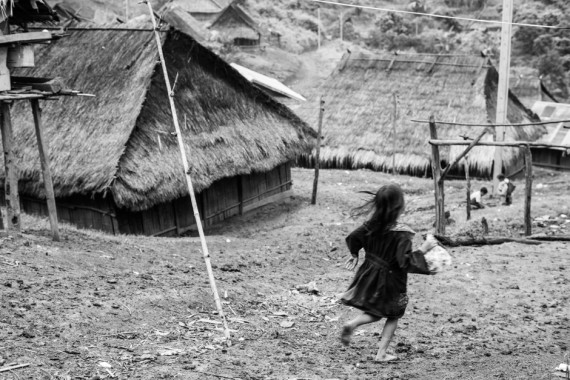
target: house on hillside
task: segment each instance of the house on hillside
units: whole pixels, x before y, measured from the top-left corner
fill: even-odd
[[[204,22],[210,22],[214,20],[233,0],[192,0],[190,1],[184,0],[180,1],[175,1],[175,4],[179,6],[198,20]]]
[[[77,22],[91,22],[97,24],[102,24],[116,22],[118,18],[118,16],[112,12],[91,7],[89,3],[83,0],[65,0],[55,3],[54,8],[55,12],[59,15],[62,20],[71,20]]]
[[[233,2],[232,2],[213,20],[209,28],[218,32],[225,39],[229,39],[233,41],[234,45],[239,46],[257,46],[261,44],[262,34],[260,27],[255,21],[252,16],[247,13],[242,7]]]
[[[322,95],[325,101],[323,140],[320,153],[320,167],[337,168],[367,168],[380,171],[390,171],[392,167],[392,158],[395,154],[396,170],[401,173],[424,176],[431,175],[431,151],[429,143],[429,130],[427,124],[413,123],[411,119],[426,120],[433,114],[436,120],[486,124],[495,121],[498,74],[488,59],[480,56],[464,56],[399,54],[369,55],[362,53],[349,53],[344,56],[336,69],[321,87],[316,89],[310,98],[313,106],[304,105],[298,109],[298,114],[312,126],[316,126],[319,112],[318,97]],[[477,147],[469,155],[469,162],[473,175],[488,176],[492,174],[494,147]],[[512,123],[537,120],[536,115],[522,105],[511,92],[509,99],[508,120]],[[508,127],[506,134],[507,140],[536,140],[544,134],[544,127]],[[481,128],[447,127],[441,125],[438,130],[440,138],[457,139],[463,136],[474,138]],[[518,149],[503,149],[503,160],[507,174],[514,172],[523,164]],[[394,107],[393,96],[398,93],[396,136],[392,136]],[[464,147],[444,151],[443,161],[450,162]],[[313,154],[302,157],[299,163],[311,167],[315,164]],[[483,139],[489,140],[494,137],[490,135]]]
[[[550,124],[546,126],[548,133],[540,140],[546,143],[556,145],[564,145],[569,147],[566,150],[558,148],[532,148],[533,160],[533,164],[543,167],[561,170],[570,170],[570,122],[562,123]],[[533,105],[532,109],[543,121],[566,120],[570,120],[570,104],[542,101],[538,101]]]
[[[37,60],[43,62],[40,68],[21,70],[18,74],[37,77],[60,76],[68,78],[68,85],[94,93],[96,98],[77,97],[43,103],[43,118],[49,149],[59,219],[81,227],[98,229],[117,234],[176,235],[193,228],[195,222],[173,126],[153,29],[120,30],[78,28],[69,31],[69,36],[54,44],[42,46],[36,50]],[[209,225],[288,195],[291,188],[291,163],[298,155],[311,149],[316,134],[291,111],[252,85],[227,63],[186,34],[170,29],[161,33],[165,57],[172,83],[176,82],[174,98],[180,118],[192,177],[204,223]],[[46,213],[39,158],[36,151],[33,122],[29,112],[20,112],[27,104],[17,104],[13,108],[17,164],[20,170],[19,186],[24,211],[34,213]]]

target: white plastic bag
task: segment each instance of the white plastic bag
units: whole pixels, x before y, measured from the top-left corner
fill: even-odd
[[[424,254],[428,268],[431,274],[436,274],[441,272],[445,270],[452,264],[452,260],[450,254],[442,247],[439,244]],[[433,235],[429,234],[426,237],[426,241],[430,241],[438,243],[436,238]]]

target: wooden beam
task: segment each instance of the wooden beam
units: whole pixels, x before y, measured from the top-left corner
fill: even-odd
[[[54,78],[44,78],[24,77],[12,76],[11,79],[12,87],[13,91],[19,87],[28,87],[35,90],[43,91],[53,93],[57,93],[66,87],[62,78],[58,77]]]
[[[472,246],[491,245],[495,245],[507,243],[511,242],[530,245],[539,245],[542,243],[536,240],[516,238],[505,237],[481,238],[476,239],[471,237],[465,238],[453,239],[449,237],[442,235],[436,234],[435,237],[440,243],[446,246],[456,247],[461,246]]]
[[[41,110],[38,99],[30,100],[34,121],[37,142],[41,165],[47,204],[52,237],[54,241],[60,241],[58,225],[57,211],[51,173],[50,164],[49,152],[47,143],[44,137],[41,121]]]
[[[438,146],[432,144],[432,173],[434,181],[435,197],[435,209],[436,213],[435,217],[436,233],[443,235],[445,234],[445,222],[444,199],[444,186],[443,181],[440,181],[441,175],[441,160]],[[430,136],[432,140],[437,140],[437,128],[433,114],[430,118],[429,128],[430,126]]]
[[[454,122],[436,121],[437,124],[446,125],[458,126],[481,127],[498,127],[502,126],[507,127],[514,127],[535,126],[552,124],[563,123],[570,123],[570,120],[553,120],[551,121],[534,122],[522,123],[516,123],[498,124],[496,123],[492,124],[468,123]],[[430,122],[427,120],[410,119],[410,121],[415,123],[424,124]]]
[[[475,147],[477,144],[484,136],[489,130],[487,127],[486,129],[481,132],[474,140],[472,140],[468,146],[451,164],[447,165],[443,172],[441,176],[440,181],[443,181],[445,177],[453,166],[458,163],[461,159],[467,155],[471,149]]]
[[[536,234],[538,235],[533,235],[526,237],[529,239],[540,241],[570,241],[570,235],[544,235]]]
[[[564,145],[558,145],[543,143],[523,141],[512,141],[496,142],[486,141],[484,142],[479,142],[478,145],[481,146],[491,146],[514,147],[523,147],[528,146],[532,147],[553,148],[558,148],[570,151],[570,146]],[[469,145],[472,141],[458,140],[444,140],[432,139],[428,141],[432,145],[440,146],[463,145]]]
[[[239,175],[237,179],[238,195],[238,213],[240,216],[243,215],[244,205],[243,184],[243,175]]]
[[[533,178],[532,177],[532,155],[530,147],[527,146],[525,149],[525,164],[526,170],[525,175],[526,175],[525,198],[525,209],[524,213],[525,235],[529,237],[532,233],[531,205],[532,189]]]
[[[13,137],[10,110],[10,104],[1,101],[1,109],[2,113],[0,126],[4,153],[5,175],[5,189],[7,221],[7,229],[19,232],[21,227],[20,224],[20,205],[18,189],[18,176],[14,158],[13,145]]]
[[[318,182],[319,177],[320,161],[320,149],[322,134],[322,127],[324,111],[324,101],[322,95],[320,98],[320,103],[318,125],[318,131],[316,147],[315,162],[315,172],[314,176],[312,196],[311,200],[311,204],[316,205]]]
[[[469,166],[467,157],[465,157],[465,163],[464,167],[466,179],[466,219],[468,222],[471,218],[471,183],[469,171]]]
[[[513,15],[513,0],[503,0],[502,13],[502,25],[499,68],[498,72],[499,76],[498,81],[497,95],[496,116],[495,122],[498,124],[503,124],[507,122],[509,95],[510,64],[511,58],[512,23]],[[499,183],[497,176],[503,172],[502,146],[498,145],[495,149],[493,175],[493,190],[492,194],[495,194]],[[505,140],[506,127],[498,126],[495,130],[496,131],[495,138],[496,143]]]
[[[392,150],[393,148],[392,157],[392,175],[396,175],[396,157],[397,135],[396,131],[398,114],[397,115],[398,110],[397,105],[397,95],[395,91],[393,94],[393,109],[392,132],[392,146],[393,144]]]
[[[29,43],[44,42],[52,40],[53,38],[52,34],[48,31],[43,31],[41,32],[32,32],[12,34],[4,35],[0,35],[0,46],[4,45],[8,45],[16,43]]]

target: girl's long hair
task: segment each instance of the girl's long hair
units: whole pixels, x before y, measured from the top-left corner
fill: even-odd
[[[372,214],[367,222],[369,235],[380,233],[381,234],[385,232],[395,225],[399,216],[405,207],[403,192],[399,186],[395,184],[389,184],[381,187],[375,194],[368,191],[361,192],[373,196],[363,205],[351,210],[351,216],[355,217]]]

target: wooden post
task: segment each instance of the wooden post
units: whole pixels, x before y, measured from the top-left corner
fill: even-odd
[[[339,15],[339,19],[340,33],[340,40],[343,41],[343,18],[342,11]]]
[[[227,345],[231,345],[230,334],[226,317],[223,310],[211,264],[210,256],[203,228],[190,174],[190,170],[186,154],[185,147],[174,101],[174,93],[171,86],[162,47],[162,42],[159,30],[150,1],[146,1],[153,25],[156,42],[166,88],[176,134],[187,185],[188,190],[191,200],[192,207],[201,242],[203,256],[207,270],[210,284],[213,294],[218,313],[222,321]]]
[[[458,163],[461,159],[467,155],[471,149],[475,147],[476,145],[488,131],[490,129],[486,128],[485,128],[469,145],[451,164],[447,165],[443,171],[441,176],[440,181],[443,181],[453,166]]]
[[[51,175],[49,153],[48,146],[44,138],[41,122],[41,110],[38,99],[32,99],[30,101],[32,109],[38,148],[44,183],[52,237],[54,241],[60,241],[60,237],[58,227],[58,222],[56,205],[52,179]]]
[[[4,230],[5,227],[4,226],[3,218],[2,213],[2,211],[0,207],[0,230]]]
[[[318,133],[316,146],[315,163],[315,173],[313,185],[313,190],[312,195],[311,204],[316,205],[318,183],[320,163],[320,150],[322,130],[322,126],[324,110],[324,101],[322,95],[320,98],[320,103],[318,127]]]
[[[10,104],[2,101],[1,106],[2,115],[1,120],[1,132],[4,152],[5,174],[5,194],[7,221],[6,226],[8,230],[20,231],[20,204],[18,190],[18,177],[14,160],[14,154],[12,150],[13,146],[13,137],[10,110]]]
[[[321,46],[321,20],[320,7],[317,8],[318,20],[318,50],[320,50]]]
[[[397,108],[397,95],[394,91],[393,96],[393,114],[392,137],[393,143],[392,164],[392,175],[396,175],[396,149],[397,143],[396,138],[397,138],[396,134],[397,114],[398,109]]]
[[[436,234],[445,235],[445,222],[444,199],[444,181],[440,181],[441,175],[441,160],[438,146],[432,144],[432,173],[434,182],[435,198],[435,204],[436,218],[435,222],[436,226]],[[437,138],[437,128],[433,114],[429,119],[430,135],[432,140]]]
[[[465,163],[464,167],[466,179],[466,220],[470,220],[471,218],[471,203],[470,205],[471,197],[471,184],[469,170],[468,158],[467,156],[463,159],[465,159]]]
[[[129,21],[130,13],[130,0],[125,0],[125,9],[126,15],[125,17],[126,21],[124,22],[128,22]]]
[[[529,237],[532,233],[531,205],[532,189],[533,178],[532,177],[532,154],[530,146],[525,146],[525,165],[526,169],[525,172],[526,177],[525,196],[525,209],[524,213],[525,227],[525,235]]]
[[[512,21],[513,17],[513,0],[503,0],[502,17],[501,52],[500,50],[499,80],[497,94],[496,124],[506,124],[507,118],[509,83],[509,78],[511,51]],[[501,173],[503,168],[502,155],[502,147],[495,147],[493,178],[493,194],[497,192],[498,184],[497,175]],[[506,127],[496,127],[496,132],[495,141],[504,141]]]
[[[239,204],[238,209],[238,213],[240,216],[243,215],[244,209],[244,205],[243,186],[243,175],[239,175],[237,180],[238,192],[238,200]]]

